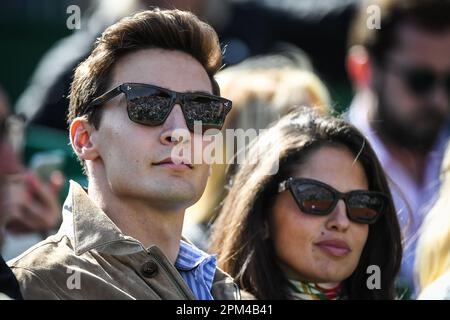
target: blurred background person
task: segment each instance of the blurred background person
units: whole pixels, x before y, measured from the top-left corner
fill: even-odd
[[[0,248],[6,260],[14,257],[42,238],[45,233],[56,227],[60,220],[60,205],[57,195],[64,182],[61,172],[53,172],[48,182],[42,181],[35,172],[25,168],[18,159],[22,149],[23,121],[17,115],[10,115],[8,101],[5,92],[0,87],[0,114],[2,118],[2,126],[7,135],[3,140],[8,140],[1,146],[6,150],[1,160],[8,169],[2,173],[2,193],[1,210],[4,218],[3,225],[2,241],[0,241]]]
[[[331,112],[330,106],[330,98],[327,88],[319,78],[312,70],[311,62],[304,52],[293,46],[280,43],[279,52],[271,54],[249,58],[218,73],[217,77],[222,94],[233,101],[233,108],[230,112],[225,123],[225,129],[255,130],[258,135],[261,129],[267,128],[270,124],[289,112],[301,106],[306,106],[317,109],[319,113],[324,114]],[[226,192],[227,176],[232,175],[237,167],[237,153],[245,152],[245,145],[240,145],[239,139],[235,135],[232,141],[227,137],[223,146],[224,162],[213,164],[210,177],[205,191],[201,199],[193,206],[188,208],[184,228],[184,235],[206,251],[209,245],[209,228],[219,211]],[[253,136],[249,134],[245,144],[250,144]]]
[[[439,173],[446,142],[449,137],[450,95],[450,0],[381,0],[364,2],[351,28],[349,39],[350,47],[347,60],[348,72],[356,91],[349,113],[349,120],[362,131],[371,143],[391,183],[394,200],[404,234],[405,244],[400,283],[406,289],[404,297],[414,296],[413,268],[414,264],[415,245],[421,223],[435,199],[439,188]],[[379,29],[369,27],[368,14],[371,5],[380,12]]]
[[[247,160],[240,166],[233,180],[222,210],[213,227],[213,246],[211,251],[218,253],[218,264],[235,279],[242,289],[250,294],[242,296],[260,299],[290,299],[313,300],[352,299],[395,299],[394,281],[401,264],[401,243],[400,230],[393,202],[384,173],[373,150],[362,135],[354,127],[340,119],[318,116],[311,108],[289,113],[272,127],[258,137],[250,148]],[[368,267],[376,265],[380,268],[378,289],[368,287]],[[274,175],[272,169],[279,164],[279,169]]]
[[[424,223],[421,229],[417,247],[416,260],[415,264],[420,292],[418,299],[427,300],[450,300],[450,219],[449,215],[450,209],[450,145],[448,145],[446,151],[442,167],[441,177],[442,181],[439,193],[439,197],[432,209],[425,219]]]
[[[4,206],[4,204],[7,199],[5,192],[5,179],[7,175],[16,174],[22,170],[22,167],[15,154],[10,142],[9,136],[8,115],[6,106],[7,102],[6,98],[0,87],[0,248],[2,244],[6,225],[9,218],[9,213]],[[18,283],[15,277],[8,266],[6,264],[0,252],[0,300],[7,299],[22,299]]]

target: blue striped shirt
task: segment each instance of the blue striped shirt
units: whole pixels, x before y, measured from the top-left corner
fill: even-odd
[[[182,240],[181,239],[179,253],[175,262],[175,266],[185,281],[192,291],[195,297],[200,300],[213,300],[213,297],[211,293],[211,289],[216,269],[216,255],[210,255]]]

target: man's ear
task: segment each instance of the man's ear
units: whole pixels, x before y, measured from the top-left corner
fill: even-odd
[[[353,84],[354,88],[361,89],[370,85],[371,81],[372,73],[372,69],[371,65],[370,56],[366,49],[362,46],[358,45],[350,48],[347,54],[346,63],[346,67],[348,75]]]
[[[83,160],[94,160],[99,156],[98,151],[95,146],[92,142],[91,135],[94,129],[92,125],[89,123],[85,117],[76,117],[72,122],[70,126],[70,139],[72,147],[79,158]]]

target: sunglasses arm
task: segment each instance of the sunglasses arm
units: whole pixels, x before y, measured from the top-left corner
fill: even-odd
[[[104,104],[105,103],[123,92],[125,92],[125,88],[122,87],[127,85],[124,84],[116,87],[107,92],[100,96],[94,99],[89,105],[91,107],[92,107]]]

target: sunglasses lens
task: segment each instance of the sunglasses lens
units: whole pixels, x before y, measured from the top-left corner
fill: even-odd
[[[127,99],[127,107],[129,118],[133,121],[142,124],[152,126],[162,125],[171,109],[172,94],[168,91],[143,85],[134,85],[131,90],[126,91]],[[190,131],[194,131],[195,127],[195,122],[200,122],[202,126],[202,134],[209,129],[221,129],[227,114],[231,108],[231,101],[211,96],[191,94],[186,94],[183,100],[183,110],[187,125]]]
[[[378,217],[381,213],[385,205],[385,201],[383,197],[377,195],[365,193],[355,193],[348,197],[347,201],[348,211],[349,217],[356,222],[365,223],[371,223],[375,222]]]
[[[320,185],[308,184],[301,184],[295,187],[294,191],[297,201],[301,204],[301,208],[304,213],[314,214],[319,215],[323,215],[328,213],[333,208],[335,201],[335,196],[333,192]]]
[[[168,93],[154,89],[135,87],[132,93],[127,96],[127,108],[130,119],[135,122],[146,125],[155,126],[162,124],[166,118],[170,108],[169,109],[171,98]]]
[[[301,180],[293,180],[291,184],[291,190],[298,205],[303,213],[317,215],[326,215],[332,212],[336,205],[337,201],[340,197],[334,189],[318,182]],[[349,219],[357,223],[370,224],[374,223],[383,211],[386,204],[386,198],[381,194],[376,192],[366,191],[353,191],[344,195],[344,201],[346,202],[347,212]]]
[[[435,83],[435,77],[432,73],[425,70],[419,70],[415,71],[411,71],[406,73],[406,82],[409,87],[412,91],[420,94],[428,92],[432,88],[434,87]]]
[[[186,104],[184,110],[187,124],[191,131],[193,131],[195,122],[201,122],[202,128],[202,134],[209,129],[216,129],[220,130],[224,123],[225,117],[231,106],[228,100],[215,99],[211,97],[198,96],[193,98],[187,99]]]

